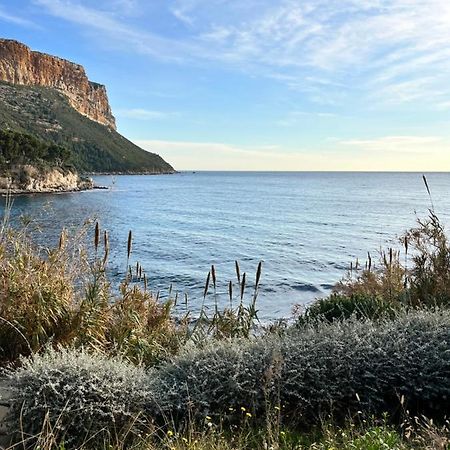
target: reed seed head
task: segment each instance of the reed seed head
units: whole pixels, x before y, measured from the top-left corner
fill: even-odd
[[[95,227],[94,241],[95,251],[97,252],[99,244],[100,234],[100,230],[99,223],[97,220]]]
[[[132,248],[132,231],[130,230],[128,235],[127,250],[127,259],[129,260],[131,254]]]
[[[256,290],[258,289],[260,281],[262,270],[262,261],[260,261],[257,268],[256,278],[255,289]]]
[[[209,271],[206,279],[204,291],[203,298],[205,299],[207,295],[209,287],[210,279],[211,275],[211,271],[210,273]]]
[[[215,291],[216,289],[216,274],[214,265],[212,265],[211,268],[211,273],[214,289]]]

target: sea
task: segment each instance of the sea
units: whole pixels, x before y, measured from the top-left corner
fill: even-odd
[[[20,221],[31,221],[36,241],[45,246],[56,246],[63,226],[73,235],[86,225],[88,245],[93,246],[94,221],[99,221],[102,230],[108,230],[111,246],[108,268],[113,284],[119,285],[127,273],[127,262],[134,268],[138,261],[146,273],[148,288],[162,299],[178,296],[177,310],[181,314],[186,307],[194,313],[199,311],[204,301],[207,308],[229,306],[229,280],[233,286],[232,304],[237,305],[241,300],[234,261],[239,263],[241,275],[246,274],[247,286],[244,293],[244,302],[250,301],[253,294],[257,267],[262,261],[262,272],[257,302],[260,320],[270,320],[290,317],[294,308],[298,310],[318,298],[329,295],[334,285],[347,275],[350,265],[358,260],[363,266],[369,253],[376,262],[381,248],[401,248],[399,237],[407,230],[416,226],[417,220],[426,218],[432,207],[445,224],[450,223],[450,173],[426,173],[431,196],[427,192],[421,173],[204,172],[198,171],[156,176],[130,175],[94,177],[96,184],[109,188],[76,193],[25,195],[15,197],[11,210],[11,223],[16,227]],[[213,264],[216,272],[216,289],[211,283],[207,297],[203,299],[205,280]],[[132,230],[132,257],[127,261],[127,237]]]

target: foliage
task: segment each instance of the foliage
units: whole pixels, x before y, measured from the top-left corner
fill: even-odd
[[[335,320],[344,320],[352,317],[360,319],[370,318],[375,319],[386,317],[394,317],[399,308],[398,302],[391,302],[386,300],[382,297],[357,294],[346,296],[337,294],[333,294],[327,298],[319,299],[312,303],[298,319],[297,324],[302,326],[306,323],[312,323],[324,320],[331,323]]]
[[[426,414],[432,417],[442,417],[448,414],[448,390],[450,358],[449,352],[450,322],[450,311],[417,311],[399,314],[394,320],[385,319],[378,322],[355,320],[298,331],[286,339],[283,345],[284,367],[281,377],[281,401],[291,413],[293,420],[313,423],[329,413],[337,420],[348,414],[356,414],[360,411],[379,415],[386,411],[399,415],[404,408],[415,414]]]
[[[23,133],[30,134],[42,140],[71,150],[73,157],[73,164],[80,172],[121,172],[128,173],[139,172],[168,173],[173,172],[173,168],[158,155],[143,150],[113,130],[95,122],[80,114],[70,106],[66,97],[61,93],[49,88],[33,86],[18,86],[0,82],[0,129],[8,129]]]
[[[263,413],[266,399],[264,389],[270,395],[273,390],[272,381],[268,372],[274,361],[274,346],[267,342],[262,345],[260,341],[254,343],[242,340],[232,342],[212,342],[206,349],[189,351],[186,355],[178,357],[174,362],[161,368],[151,382],[152,397],[148,406],[150,415],[157,417],[165,416],[182,421],[188,417],[193,417],[201,421],[208,415],[216,417],[227,417],[231,420],[249,414]]]
[[[70,151],[64,147],[55,144],[42,141],[30,135],[8,130],[0,130],[0,170],[6,170],[15,166],[29,164],[34,165],[57,166],[62,167],[70,165],[70,159],[72,155]]]
[[[328,321],[346,318],[351,316],[376,319],[385,316],[390,316],[397,311],[404,308],[421,308],[450,305],[450,247],[445,228],[435,213],[431,209],[428,218],[424,220],[419,219],[416,227],[405,233],[400,239],[405,253],[392,249],[380,253],[379,266],[374,265],[371,256],[363,269],[357,262],[343,279],[335,286],[333,294],[327,298],[319,299],[312,303],[298,319],[298,324],[324,319]]]
[[[408,272],[409,290],[409,296],[410,300],[413,304],[442,305],[448,305],[450,302],[450,244],[444,227],[434,212],[430,211],[429,217],[425,220],[419,220],[416,228],[411,230],[404,236],[403,241],[413,249],[412,256],[412,265]]]
[[[21,423],[21,429],[16,430],[18,434],[29,436],[37,436],[45,423],[57,432],[56,440],[65,442],[67,448],[77,447],[89,441],[91,447],[106,440],[125,439],[140,431],[144,423],[140,415],[146,394],[146,375],[143,369],[129,364],[118,358],[108,358],[98,354],[92,355],[84,351],[76,352],[62,349],[58,351],[50,350],[43,354],[24,361],[21,368],[9,375],[14,387],[13,407],[10,413],[10,422],[16,427]]]
[[[369,254],[369,260],[366,264],[365,268],[361,268],[358,263],[352,268],[344,279],[335,286],[334,291],[337,294],[349,297],[354,296],[378,298],[382,298],[386,302],[398,302],[402,300],[406,287],[405,283],[407,271],[400,259],[400,252],[391,249],[381,252],[378,266],[373,265],[371,256]]]
[[[107,272],[107,250],[101,257],[93,255],[86,250],[87,228],[71,237],[64,231],[56,248],[48,249],[33,245],[27,228],[17,231],[6,226],[0,232],[0,362],[4,364],[9,361],[14,362],[22,355],[29,355],[40,351],[49,344],[88,348],[121,356],[138,364],[154,365],[176,353],[187,338],[187,323],[177,323],[172,315],[172,301],[160,302],[146,288],[132,282],[127,276],[117,293],[110,288]]]
[[[272,336],[257,339],[253,342],[223,342],[208,349],[195,351],[179,357],[159,370],[151,381],[153,396],[148,409],[155,415],[185,419],[189,417],[220,416],[235,420],[242,412],[242,407],[256,417],[264,417],[270,407],[282,405],[285,417],[297,425],[315,424],[323,417],[332,414],[337,420],[360,411],[380,414],[386,411],[397,413],[404,407],[415,412],[441,417],[449,412],[447,399],[450,394],[450,311],[426,312],[422,311],[399,315],[395,320],[367,321],[351,321],[305,328],[287,333],[278,339]]]
[[[164,303],[160,303],[147,292],[135,286],[130,286],[125,282],[121,287],[121,295],[116,301],[111,309],[111,319],[108,326],[107,341],[109,346],[108,351],[112,354],[119,354],[136,363],[142,363],[149,367],[155,365],[177,353],[187,338],[187,323],[182,321],[176,325],[171,315],[173,305],[170,300]]]
[[[73,267],[64,250],[60,249],[45,255],[36,250],[22,232],[17,233],[6,229],[0,237],[0,360],[14,360],[20,355],[37,351],[51,339],[57,341],[64,340],[71,323],[71,308],[75,301],[74,292]]]

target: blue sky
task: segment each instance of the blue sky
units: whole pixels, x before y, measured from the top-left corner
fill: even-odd
[[[387,170],[448,171],[450,167],[450,0],[81,0],[0,0],[0,36],[22,41],[33,49],[57,55],[84,65],[90,79],[106,85],[120,132],[143,147],[160,154],[178,169],[247,170]]]

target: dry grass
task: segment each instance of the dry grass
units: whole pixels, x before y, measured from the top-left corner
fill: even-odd
[[[191,316],[186,295],[186,315],[180,318],[173,313],[179,297],[161,300],[158,292],[156,296],[148,290],[148,281],[144,270],[138,262],[131,266],[133,235],[129,232],[126,244],[127,266],[124,277],[118,289],[110,283],[107,266],[110,249],[108,234],[102,230],[99,223],[88,224],[76,233],[71,235],[63,229],[57,247],[50,249],[34,245],[28,225],[16,230],[9,226],[6,214],[0,232],[0,339],[2,343],[0,350],[0,364],[17,361],[18,357],[39,352],[48,345],[90,348],[101,352],[122,356],[137,364],[155,365],[177,353],[188,340],[200,346],[205,340],[235,337],[250,337],[257,320],[256,302],[262,269],[261,262],[258,267],[254,289],[249,306],[244,305],[244,297],[247,286],[245,272],[241,278],[237,261],[238,288],[233,298],[233,282],[229,282],[230,307],[219,309],[216,291],[218,282],[214,266],[208,274],[201,311],[197,318]],[[214,295],[215,308],[210,314],[204,306],[207,295]],[[211,280],[215,291],[209,294]]]
[[[326,419],[320,427],[307,431],[296,431],[273,423],[270,428],[255,428],[249,419],[244,420],[241,424],[226,428],[220,422],[215,422],[206,416],[203,425],[190,426],[186,429],[178,432],[168,424],[164,428],[156,427],[149,428],[146,432],[130,441],[126,432],[119,436],[111,435],[102,443],[96,442],[95,450],[122,450],[126,449],[139,450],[447,450],[450,445],[450,430],[448,423],[439,426],[424,418],[415,418],[406,422],[398,429],[387,424],[386,418],[355,421],[349,421],[344,427],[337,427]],[[34,450],[65,450],[66,446],[59,436],[57,423],[52,425],[47,421],[43,424],[42,431],[36,436],[23,436],[20,442],[5,450],[14,450],[28,448]],[[90,440],[86,440],[79,450],[91,450]],[[32,447],[26,444],[33,441]]]
[[[26,227],[16,231],[4,224],[0,237],[0,339],[2,343],[0,350],[0,362],[17,361],[18,356],[39,352],[49,344],[89,348],[99,351],[122,355],[137,363],[153,364],[176,352],[185,338],[185,323],[176,323],[172,315],[172,301],[160,302],[142,286],[141,277],[136,284],[127,276],[117,293],[112,289],[107,274],[107,262],[109,251],[109,239],[104,232],[103,252],[99,250],[101,230],[96,222],[93,235],[94,252],[89,250],[90,225],[71,237],[63,230],[57,248],[49,249],[34,245]],[[131,231],[128,242],[128,260],[131,252]]]

